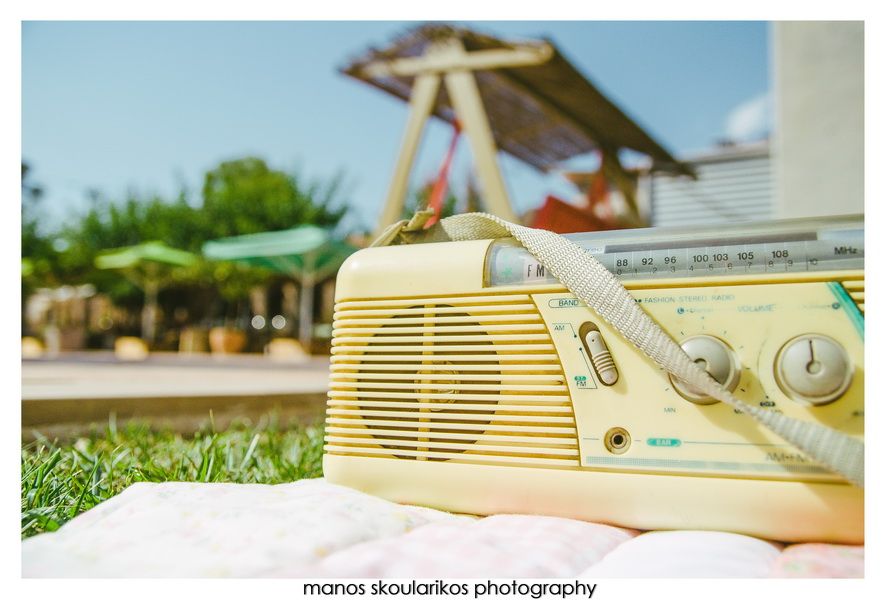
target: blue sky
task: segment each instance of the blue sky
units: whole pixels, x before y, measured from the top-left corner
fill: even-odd
[[[113,199],[128,193],[174,195],[183,185],[198,195],[203,173],[221,161],[253,154],[267,160],[272,167],[298,171],[309,179],[325,179],[342,170],[348,181],[346,198],[352,207],[346,226],[372,227],[382,204],[407,114],[404,103],[338,73],[338,68],[370,45],[381,46],[411,24],[399,22],[100,22],[30,22],[22,25],[22,156],[33,168],[34,179],[46,188],[45,210],[50,224],[86,207],[85,191],[92,188]],[[766,116],[769,81],[768,24],[761,22],[523,22],[468,23],[473,27],[504,38],[550,37],[565,55],[606,94],[678,157],[705,149],[727,134],[753,136]],[[543,176],[505,156],[501,164],[518,212],[538,205],[549,191],[568,197],[574,190],[557,175]],[[412,183],[427,181],[435,173],[450,137],[449,128],[437,123],[428,128]],[[469,149],[462,144],[453,169],[453,186],[457,192],[469,168]]]

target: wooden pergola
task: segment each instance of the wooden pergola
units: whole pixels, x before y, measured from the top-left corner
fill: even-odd
[[[622,166],[617,153],[625,147],[650,157],[652,169],[687,174],[692,173],[596,88],[548,41],[508,42],[461,27],[434,24],[418,27],[398,38],[387,49],[371,49],[344,68],[342,72],[410,103],[410,111],[401,147],[377,231],[400,219],[408,189],[409,178],[427,121],[432,115],[460,127],[471,146],[485,209],[510,221],[517,221],[496,157],[499,149],[544,172],[557,168],[566,159],[596,151],[601,154],[606,176],[633,202],[635,185],[631,187],[632,176]]]

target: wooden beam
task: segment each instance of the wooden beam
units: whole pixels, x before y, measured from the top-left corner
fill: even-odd
[[[616,151],[607,149],[602,149],[603,158],[601,167],[602,171],[606,178],[616,186],[623,196],[628,208],[631,217],[637,221],[641,222],[641,217],[636,200],[637,179],[623,168]]]
[[[500,73],[496,76],[503,78],[535,101],[543,111],[556,117],[566,122],[586,135],[597,147],[601,146],[600,136],[597,131],[577,118],[553,100],[543,94],[536,88],[531,87],[519,78],[509,73]]]
[[[601,149],[603,144],[596,129],[577,118],[568,110],[536,88],[527,84],[515,74],[511,72],[505,72],[495,74],[520,89],[539,104],[541,109],[562,119],[585,134]],[[676,165],[681,173],[696,179],[696,175],[690,169],[686,170],[685,165],[677,160]]]
[[[457,53],[441,53],[429,52],[421,56],[400,58],[387,61],[379,61],[368,64],[362,70],[363,75],[372,78],[397,76],[406,77],[427,73],[442,73],[459,70],[474,71],[534,66],[547,62],[553,55],[553,49],[548,43],[534,45],[525,45],[504,49],[485,50]]]
[[[389,225],[401,219],[403,208],[408,190],[409,177],[419,147],[425,124],[432,112],[438,95],[441,78],[436,74],[425,74],[417,77],[413,85],[410,102],[410,111],[399,154],[389,188],[385,204],[374,237],[378,236]]]
[[[482,200],[488,211],[511,222],[518,222],[518,218],[512,208],[506,188],[497,160],[497,150],[491,129],[473,73],[469,71],[456,71],[445,74],[446,88],[454,109],[463,131],[470,143],[482,191]]]

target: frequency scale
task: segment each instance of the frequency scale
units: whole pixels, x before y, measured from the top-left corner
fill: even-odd
[[[613,274],[624,280],[635,279],[675,278],[831,271],[836,270],[864,269],[864,233],[862,220],[852,217],[835,217],[827,220],[809,219],[770,222],[759,225],[738,224],[719,228],[712,235],[709,227],[665,228],[608,231],[564,235],[568,239],[585,248]],[[528,252],[513,241],[500,241],[491,246],[488,264],[488,282],[494,286],[552,283],[557,282]]]

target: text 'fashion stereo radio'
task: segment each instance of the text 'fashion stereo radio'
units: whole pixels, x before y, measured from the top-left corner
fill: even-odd
[[[504,239],[369,248],[352,255],[338,273],[324,464],[326,479],[396,501],[473,514],[528,513],[570,517],[645,529],[718,529],[786,540],[863,542],[863,493],[736,409],[712,399],[667,374],[568,291],[516,242]],[[845,217],[723,227],[613,231],[564,236],[588,250],[627,287],[634,299],[700,365],[743,401],[864,440],[864,235],[862,218]]]

